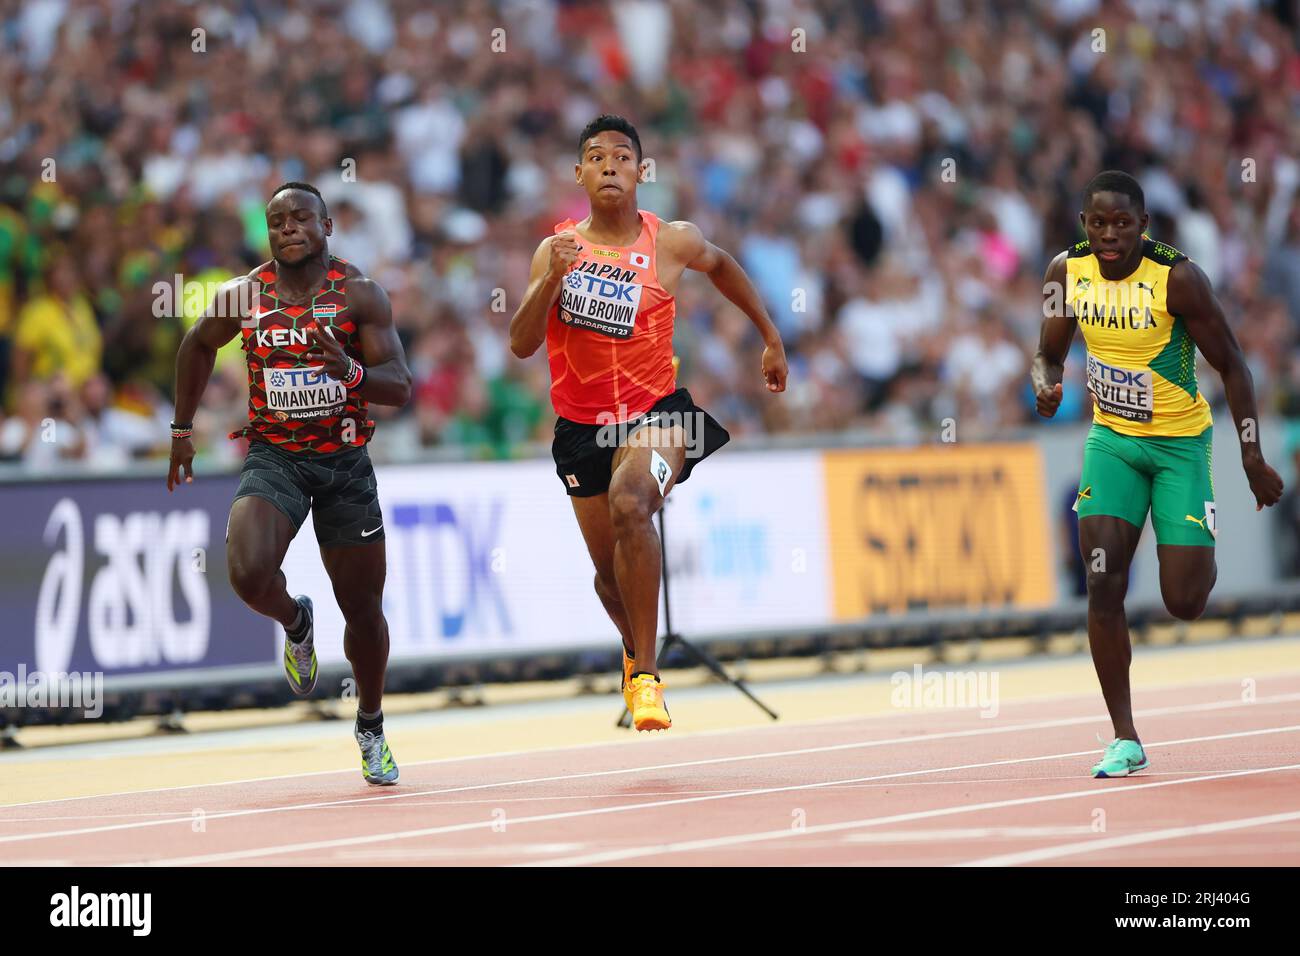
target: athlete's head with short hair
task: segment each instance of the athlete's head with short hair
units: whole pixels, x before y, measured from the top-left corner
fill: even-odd
[[[305,182],[292,181],[282,184],[272,192],[271,200],[275,199],[279,194],[288,190],[296,190],[308,193],[315,197],[319,202],[320,214],[322,218],[328,218],[328,211],[323,197],[317,188],[313,185]]]
[[[1137,212],[1145,212],[1145,200],[1143,191],[1137,180],[1128,173],[1118,170],[1106,170],[1093,177],[1084,190],[1085,206],[1097,192],[1112,192],[1128,196]]]
[[[1091,251],[1103,263],[1123,267],[1125,275],[1136,268],[1141,255],[1142,238],[1150,219],[1146,212],[1144,194],[1138,181],[1127,173],[1117,170],[1107,170],[1100,173],[1089,182],[1084,191],[1084,205],[1079,217]]]
[[[635,188],[641,177],[642,149],[638,133],[632,124],[623,116],[604,114],[589,122],[580,135],[579,148],[579,160],[575,167],[575,181],[585,188],[591,202],[617,204],[630,195],[635,198]]]
[[[320,255],[326,248],[326,237],[332,234],[332,223],[322,196],[315,186],[303,182],[286,182],[274,190],[266,209],[268,236],[273,258],[281,265],[295,266]]]
[[[637,161],[642,160],[642,149],[639,136],[633,124],[624,117],[613,114],[603,114],[590,121],[580,135],[579,148],[579,161],[581,162],[587,146],[588,141],[600,133],[608,131],[622,133],[632,144],[635,149]]]

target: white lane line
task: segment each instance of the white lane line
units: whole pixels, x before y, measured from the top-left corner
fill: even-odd
[[[375,865],[375,861],[390,860],[410,860],[455,859],[464,856],[464,850],[453,847],[436,846],[432,847],[396,847],[341,851],[321,863],[338,865],[341,860],[356,861],[371,861],[371,865]],[[515,856],[519,854],[539,856],[556,853],[572,853],[583,849],[588,845],[583,843],[558,843],[554,844],[506,844],[483,848],[483,856]]]
[[[1003,867],[1037,862],[1104,850],[1172,840],[1186,837],[1225,832],[1300,820],[1300,810],[1210,823],[1168,828],[1149,832],[1102,838],[1034,850],[996,856],[953,864],[959,867]]]
[[[743,754],[645,766],[555,775],[447,788],[420,790],[375,796],[207,813],[205,818],[209,820],[363,804],[508,787],[732,763],[906,744],[914,745],[937,740],[969,738],[1079,725],[1106,719],[1096,716],[1084,716],[924,735],[915,735],[780,751]],[[193,809],[174,811],[176,816],[166,819],[5,836],[0,837],[0,844],[191,822]],[[1141,717],[1204,712],[1300,700],[1300,692],[1247,702],[1236,700],[1158,708],[1136,714]],[[1078,756],[1096,752],[1089,750],[1061,756]],[[20,818],[7,818],[2,822],[21,822]]]
[[[788,792],[816,790],[849,784],[1048,760],[1087,755],[1094,751],[1011,759],[939,768],[931,768],[821,782],[744,790],[677,799],[551,813],[510,819],[511,826],[624,812]],[[260,847],[187,857],[141,861],[153,866],[194,865],[273,856],[278,854],[308,851],[490,828],[500,824],[494,819],[450,825],[293,844]],[[1152,748],[1230,738],[1277,733],[1300,732],[1300,724],[1286,727],[1255,730],[1147,744]],[[1193,782],[1185,779],[1150,785],[1161,786]],[[1240,771],[1228,774],[1195,778],[1202,780],[1237,775]],[[1100,794],[1103,788],[1096,788],[1082,793]]]
[[[798,830],[788,827],[778,830],[630,848],[522,864],[518,866],[573,866],[597,864],[750,844],[799,837],[808,834],[829,833],[923,820],[968,813],[1087,797],[1097,799],[1150,790],[1267,773],[1300,770],[1300,764],[1237,771],[1186,779],[1131,785],[1114,789],[1097,787],[1061,793],[980,803],[805,827]]]
[[[1095,832],[1089,825],[979,827],[957,828],[944,828],[928,830],[902,830],[878,832],[851,833],[841,839],[845,843],[863,843],[880,844],[926,842],[946,842],[958,840],[1017,839],[1033,839],[1084,835]],[[836,843],[827,843],[829,847]]]
[[[79,800],[100,799],[280,781],[357,772],[355,767],[191,784],[52,798],[15,803],[0,803],[0,810]],[[626,747],[630,741],[604,741],[583,743],[550,748],[534,748],[404,762],[405,767],[424,766],[610,747]],[[781,725],[772,729],[813,728],[868,721],[946,714],[955,709],[940,709],[932,711],[893,711],[876,714],[829,718]],[[1146,709],[1135,712],[1135,717],[1153,717],[1242,706],[1246,702],[1231,700],[1200,704]],[[690,739],[732,735],[768,729],[770,725],[705,731],[675,731],[675,739]],[[1096,697],[1096,691],[1067,695],[1047,695],[1028,697],[1013,702],[1007,707],[1062,702]],[[1149,688],[1144,692],[1153,694],[1212,686],[1224,683],[1223,677]],[[1300,701],[1300,692],[1258,697],[1252,704],[1284,703]],[[1300,671],[1287,671],[1269,675],[1276,680],[1300,676]],[[1074,723],[1109,720],[1104,714],[1091,717],[1071,718]],[[246,749],[244,745],[233,744],[224,749]],[[292,730],[294,725],[283,725],[282,729]],[[0,757],[0,768],[7,763]],[[103,757],[108,760],[122,758]]]
[[[842,788],[849,792],[870,790],[883,786],[948,787],[952,785],[1037,783],[1078,780],[1078,772],[1050,775],[1038,775],[1030,777],[1011,777],[963,778],[959,780],[924,780],[846,785]],[[565,793],[567,794],[520,797],[485,797],[476,799],[415,801],[407,806],[425,806],[431,808],[537,802],[557,802],[572,800],[624,799],[631,795],[624,793]],[[185,810],[66,814],[0,819],[0,827],[37,822],[80,821],[100,821],[108,819],[173,818],[179,821]],[[716,787],[707,789],[662,791],[637,791],[635,797],[678,796],[687,794],[733,792],[744,788],[730,787]],[[1162,777],[1185,777],[1223,772],[1225,768],[1207,767],[1197,770],[1175,771],[1143,771],[1143,779]],[[183,818],[192,820],[192,811]]]
[[[435,808],[447,808],[461,806],[490,806],[495,807],[513,803],[642,798],[654,796],[679,796],[690,794],[737,792],[744,787],[715,787],[711,788],[638,792],[634,794],[620,793],[571,793],[525,797],[485,797],[476,799],[415,801],[403,805]],[[33,817],[10,820],[0,820],[0,827],[17,823],[140,818],[147,817],[168,817],[170,822],[181,822],[181,818],[176,815],[183,811],[156,811],[135,813],[87,814]],[[185,812],[184,820],[192,820],[192,811]],[[213,814],[205,814],[205,819],[211,818]],[[321,809],[332,809],[327,806]]]

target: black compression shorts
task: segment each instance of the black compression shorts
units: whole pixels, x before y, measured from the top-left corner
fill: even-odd
[[[289,453],[264,442],[252,441],[241,472],[235,500],[252,495],[268,500],[292,522],[296,533],[311,511],[318,543],[323,547],[371,543],[384,538],[383,523],[378,497],[375,473],[366,446],[352,447],[329,454]]]
[[[610,484],[614,452],[638,429],[650,424],[682,426],[687,439],[686,455],[677,484],[687,481],[694,466],[727,443],[731,436],[711,415],[695,404],[686,388],[680,388],[656,402],[649,410],[622,423],[586,424],[559,417],[556,423],[552,450],[557,474],[570,497],[592,497],[607,492]]]

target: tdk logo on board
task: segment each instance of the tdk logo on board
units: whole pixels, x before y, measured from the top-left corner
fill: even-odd
[[[399,565],[408,580],[424,582],[405,589],[405,599],[393,601],[394,630],[401,625],[414,639],[434,641],[468,635],[509,634],[514,630],[502,585],[504,549],[498,545],[504,501],[496,499],[474,505],[439,501],[427,503],[400,503],[392,508],[389,529],[390,541],[388,549],[390,565]]]

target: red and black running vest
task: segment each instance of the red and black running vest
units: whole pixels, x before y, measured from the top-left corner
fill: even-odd
[[[261,285],[253,314],[242,330],[243,347],[247,356],[249,379],[249,424],[228,436],[266,442],[290,452],[325,454],[365,444],[374,433],[374,421],[367,419],[367,404],[359,394],[346,392],[341,383],[327,375],[321,365],[311,366],[301,358],[313,345],[305,330],[312,323],[333,333],[348,355],[362,361],[357,325],[349,316],[345,288],[347,261],[331,256],[324,284],[308,305],[282,306],[275,290],[277,278],[276,263],[268,262],[256,276]]]

